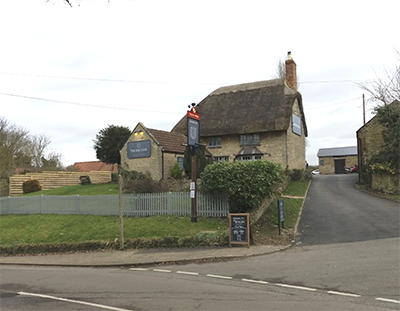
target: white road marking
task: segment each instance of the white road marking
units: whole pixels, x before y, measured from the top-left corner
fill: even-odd
[[[306,287],[300,286],[291,285],[287,284],[280,284],[278,283],[276,284],[275,285],[283,287],[296,289],[303,290],[311,291],[315,291],[318,289]]]
[[[339,295],[351,297],[361,297],[361,295],[354,294],[342,292],[333,291],[329,291],[326,293],[330,294]]]
[[[60,301],[90,306],[109,310],[120,311],[134,311],[132,310],[131,310],[120,308],[103,305],[99,304],[91,303],[83,301],[74,300],[63,298],[52,296],[39,294],[22,292],[18,292],[17,294],[19,295],[37,297],[46,299],[50,299]]]
[[[154,272],[157,272],[170,273],[172,272],[172,270],[158,269],[153,269]]]
[[[387,302],[396,303],[400,304],[400,301],[391,299],[381,298],[374,298],[377,300]]]
[[[317,289],[308,287],[277,283],[274,285],[282,287],[302,290],[311,291],[317,291]],[[327,291],[328,294],[359,298],[361,295],[343,292],[333,291]],[[259,284],[269,284],[269,282],[260,280],[250,279],[240,279],[244,282],[254,283]],[[208,277],[231,280],[234,277],[228,276],[218,275],[212,274],[205,275]],[[176,271],[177,274],[191,275],[195,276],[199,276],[199,272],[180,271]],[[400,304],[400,301],[396,300],[389,299],[383,298],[374,298],[380,301],[396,303]],[[153,269],[154,272],[171,273],[173,270],[159,269]],[[150,269],[144,268],[131,268],[128,270],[139,271],[147,271]],[[118,308],[115,310],[124,310]]]
[[[180,274],[193,275],[197,275],[198,277],[199,273],[195,272],[180,271],[175,272],[178,274]]]
[[[217,278],[226,279],[232,279],[232,277],[228,276],[217,275],[211,274],[207,274],[207,277]]]
[[[246,279],[242,279],[242,281],[247,282],[253,283],[264,284],[268,284],[268,282],[259,280]]]

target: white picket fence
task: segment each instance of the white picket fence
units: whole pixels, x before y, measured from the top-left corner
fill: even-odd
[[[18,197],[0,197],[0,215],[13,214],[75,214],[98,215],[118,215],[119,205],[118,195],[107,195],[85,196],[74,195],[72,196],[40,196]],[[124,194],[122,197],[123,211],[126,216],[177,215],[184,216],[191,215],[191,200],[189,192],[169,192],[167,193],[131,194]],[[229,205],[227,196],[219,194],[206,194],[199,192],[197,194],[197,216],[222,217],[226,217],[229,212]]]

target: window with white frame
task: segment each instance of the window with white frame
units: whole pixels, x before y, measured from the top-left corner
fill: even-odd
[[[229,156],[216,156],[214,157],[213,158],[214,162],[229,162]]]
[[[262,155],[245,155],[237,157],[237,160],[242,161],[259,160],[263,159],[262,158]]]

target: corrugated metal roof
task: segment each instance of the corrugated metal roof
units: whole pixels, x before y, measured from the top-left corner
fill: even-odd
[[[343,147],[329,148],[325,148],[319,149],[317,156],[318,157],[338,156],[343,156],[356,155],[358,154],[357,150],[357,146],[351,146],[349,147]]]

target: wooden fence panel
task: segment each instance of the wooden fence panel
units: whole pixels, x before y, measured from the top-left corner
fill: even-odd
[[[37,179],[42,187],[42,190],[46,190],[71,185],[80,184],[80,176],[88,175],[90,178],[92,183],[96,184],[101,183],[106,183],[111,181],[111,172],[105,171],[79,172],[53,171],[48,171],[41,173],[30,173],[18,175],[14,175],[10,177],[9,190],[9,196],[23,194],[22,185],[25,181],[32,179]]]

